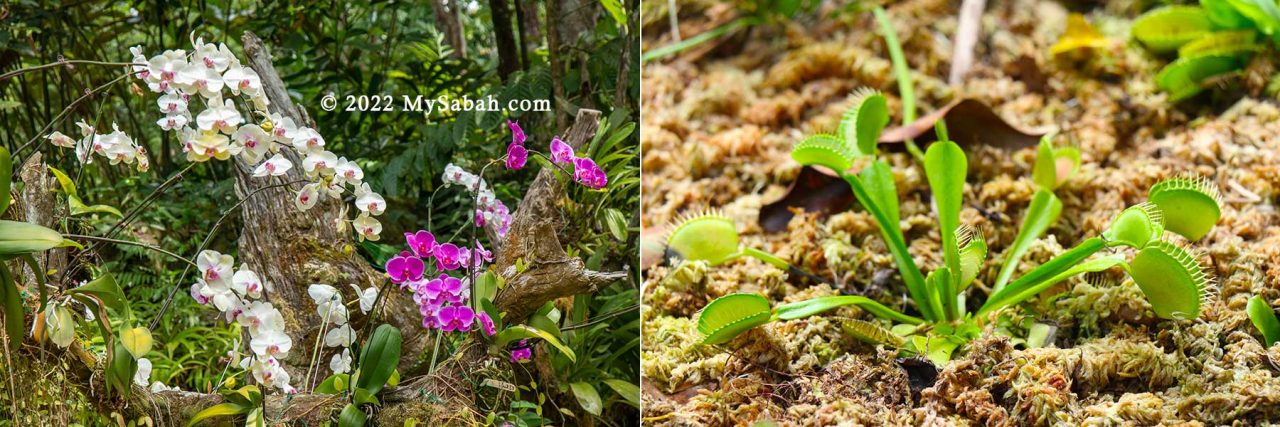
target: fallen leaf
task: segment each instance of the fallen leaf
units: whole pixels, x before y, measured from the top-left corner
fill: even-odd
[[[1022,129],[1008,123],[983,102],[970,98],[966,98],[953,102],[938,110],[919,118],[914,122],[901,127],[887,130],[880,137],[880,145],[887,145],[889,149],[902,149],[903,141],[910,139],[921,145],[936,140],[936,136],[932,131],[938,118],[944,119],[947,126],[950,139],[962,146],[986,145],[1008,150],[1016,150],[1036,146],[1043,135],[1048,132],[1037,129]]]
[[[762,207],[759,214],[759,225],[767,232],[778,232],[784,230],[794,215],[790,208],[798,207],[808,212],[826,215],[847,210],[852,204],[855,198],[847,182],[834,173],[824,168],[804,166],[783,197]]]

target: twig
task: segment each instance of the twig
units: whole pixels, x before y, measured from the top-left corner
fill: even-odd
[[[153,245],[149,245],[144,243],[103,237],[92,236],[72,234],[64,234],[64,237],[72,239],[122,244],[136,246],[160,252],[174,258],[185,262],[191,266],[197,265],[190,260],[177,254]]]
[[[16,70],[0,75],[0,82],[7,80],[21,74],[64,65],[80,64],[91,65],[116,66],[130,66],[139,64],[116,62],[109,62],[86,60],[60,60],[60,61]]]
[[[948,82],[952,87],[961,84],[972,65],[974,58],[974,49],[981,30],[981,22],[986,0],[964,0],[958,18],[959,22],[954,39],[953,61],[951,65]]]

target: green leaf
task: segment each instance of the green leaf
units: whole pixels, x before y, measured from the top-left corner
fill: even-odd
[[[393,326],[387,324],[383,324],[378,326],[369,340],[367,345],[362,349],[359,362],[359,373],[355,385],[375,394],[381,391],[399,362],[401,354],[401,335],[399,330]]]
[[[878,206],[876,200],[857,176],[842,174],[842,178],[850,184],[856,198],[863,206],[876,220],[884,240],[908,288],[910,295],[927,320],[939,320],[942,309],[941,303],[935,298],[930,298],[925,286],[925,282],[923,274],[916,265],[908,249],[899,223],[892,220],[886,212]]]
[[[1236,12],[1244,16],[1255,24],[1260,31],[1274,39],[1280,32],[1276,30],[1280,28],[1280,9],[1274,0],[1226,0]]]
[[[29,223],[4,220],[0,220],[0,257],[45,251],[60,246],[64,241],[62,235],[52,229]]]
[[[0,216],[4,213],[11,203],[11,183],[13,168],[11,155],[6,148],[0,146]]]
[[[119,393],[121,397],[128,397],[132,390],[132,381],[137,369],[137,362],[135,358],[129,354],[127,349],[123,347],[119,340],[115,341],[114,350],[111,354],[107,363],[106,381],[108,390],[114,390]]]
[[[1200,0],[1200,5],[1205,11],[1214,27],[1220,29],[1241,29],[1252,28],[1256,25],[1232,6],[1228,0]]]
[[[618,379],[607,379],[603,382],[620,396],[630,405],[636,408],[640,408],[640,388],[632,382]]]
[[[477,278],[473,296],[479,300],[493,300],[496,296],[499,279],[496,273],[491,270],[486,270]]]
[[[61,304],[56,304],[48,307],[45,311],[45,320],[47,325],[47,335],[52,342],[60,348],[67,348],[75,338],[75,332],[76,322],[71,311]]]
[[[795,146],[792,150],[791,155],[794,160],[802,165],[818,165],[826,167],[838,172],[849,169],[857,155],[855,149],[847,142],[834,135],[820,134],[807,137]]]
[[[44,311],[48,300],[47,295],[47,279],[45,269],[41,267],[32,254],[22,254],[19,257],[28,267],[34,274],[37,283],[35,284],[38,289],[40,300],[39,310]]]
[[[584,382],[575,382],[570,385],[572,391],[581,407],[589,413],[598,416],[601,414],[603,407],[601,399],[595,387],[588,383]]]
[[[1005,286],[1018,266],[1021,259],[1029,249],[1032,243],[1047,231],[1050,226],[1057,221],[1063,207],[1062,203],[1050,190],[1040,189],[1035,194],[1025,213],[1017,236],[1009,249],[992,291],[999,291]]]
[[[837,134],[852,148],[856,149],[858,154],[872,156],[876,155],[880,134],[889,121],[887,102],[885,96],[877,91],[864,89],[854,95],[856,99],[854,107],[847,111],[843,116],[838,128]]]
[[[667,248],[684,259],[706,261],[714,267],[739,256],[739,236],[733,220],[714,212],[685,216],[667,238]]]
[[[704,336],[703,344],[718,344],[726,342],[748,330],[766,323],[770,320],[771,312],[770,304],[766,298],[757,294],[744,293],[728,295],[715,299],[701,310],[698,316],[697,330]]]
[[[612,208],[607,208],[605,211],[605,221],[613,237],[620,242],[626,242],[628,234],[626,223],[626,219],[619,210]]]
[[[618,29],[619,28],[626,28],[627,24],[626,9],[622,7],[622,2],[619,0],[600,0],[601,4],[613,19]]]
[[[888,164],[882,160],[877,159],[863,168],[859,175],[859,180],[863,183],[868,194],[873,200],[876,207],[885,215],[888,222],[895,225],[900,223],[900,219],[898,195],[892,170]]]
[[[985,264],[988,248],[984,236],[977,229],[967,226],[962,226],[957,232],[957,238],[959,242],[960,274],[958,281],[959,287],[956,291],[962,291],[976,279],[981,267]]]
[[[105,205],[98,205],[90,206],[86,205],[78,195],[78,191],[73,181],[66,173],[55,167],[51,166],[46,166],[49,170],[56,178],[63,192],[67,197],[70,216],[76,216],[88,213],[109,213],[121,218],[124,215],[117,209],[113,207]]]
[[[842,331],[847,334],[852,336],[857,339],[872,345],[888,345],[895,348],[903,346],[903,338],[884,328],[874,323],[856,319],[846,319],[842,321]]]
[[[1175,244],[1163,241],[1156,241],[1140,251],[1130,263],[1130,275],[1146,296],[1157,316],[1167,319],[1193,319],[1199,316],[1201,302],[1212,281],[1194,256]]]
[[[106,307],[119,312],[123,311],[125,306],[123,293],[112,275],[108,273],[102,273],[97,279],[78,287],[67,290],[66,293],[73,296],[79,294],[92,295]]]
[[[1037,294],[1048,286],[1042,286],[1046,281],[1059,280],[1056,276],[1070,270],[1085,259],[1105,247],[1104,239],[1094,237],[1082,241],[1078,245],[1046,262],[1002,289],[993,293],[979,310],[975,313],[975,317],[981,318],[987,313],[1020,302]]]
[[[18,349],[25,334],[25,313],[21,293],[17,290],[15,282],[7,264],[0,262],[0,306],[3,310],[5,321],[5,330],[11,351]]]
[[[65,173],[59,169],[50,165],[51,166],[46,166],[55,177],[59,183],[63,193],[69,196],[78,196],[78,192],[73,180]]]
[[[953,141],[940,141],[930,145],[925,154],[925,169],[927,178],[933,193],[934,203],[938,216],[945,263],[948,269],[953,272],[961,271],[956,231],[959,227],[959,217],[963,202],[963,195],[965,180],[967,173],[967,159],[962,149]],[[950,305],[954,297],[954,293],[943,293],[944,305]],[[957,288],[953,280],[947,287],[953,291]],[[954,311],[947,314],[954,317]]]
[[[1233,55],[1213,54],[1206,54],[1193,57],[1180,58],[1164,67],[1156,77],[1156,81],[1159,88],[1169,93],[1171,102],[1177,102],[1192,97],[1204,89],[1203,82],[1213,77],[1240,70],[1244,67],[1244,62],[1237,56]]]
[[[1247,312],[1252,322],[1259,331],[1263,334],[1264,342],[1268,348],[1272,346],[1278,341],[1280,341],[1280,322],[1270,304],[1260,296],[1256,295],[1249,299],[1247,306]]]
[[[1041,348],[1049,344],[1048,339],[1050,334],[1054,331],[1055,327],[1045,323],[1041,323],[1037,322],[1030,326],[1025,342],[1029,348]]]
[[[781,305],[776,308],[776,318],[782,320],[791,320],[810,316],[843,306],[855,305],[881,318],[914,325],[923,323],[922,319],[917,318],[900,313],[866,297],[850,295],[840,295],[815,298]],[[754,294],[736,294],[740,295],[756,295]],[[764,307],[769,306],[766,300]]]
[[[227,402],[211,406],[202,410],[189,420],[187,427],[193,426],[202,421],[210,418],[222,416],[230,416],[243,414],[247,414],[250,410],[250,408],[234,403]]]
[[[328,377],[312,391],[315,393],[324,394],[337,394],[347,390],[350,382],[350,374],[346,373],[339,374],[335,374]]]
[[[377,398],[367,390],[362,388],[355,388],[353,394],[353,400],[355,404],[360,405],[370,404],[375,405],[380,404]]]
[[[1058,181],[1057,170],[1053,148],[1050,142],[1050,135],[1045,135],[1041,140],[1039,145],[1035,162],[1033,168],[1033,180],[1040,189],[1047,189],[1052,190],[1056,188]]]
[[[136,327],[134,328],[122,330],[120,336],[120,340],[123,346],[130,354],[136,358],[141,358],[151,351],[153,344],[153,338],[149,330],[144,327]]]
[[[340,413],[338,423],[339,427],[361,427],[365,425],[367,420],[367,415],[354,404],[347,404]]]
[[[1149,190],[1148,201],[1158,206],[1164,217],[1165,228],[1181,235],[1192,241],[1198,240],[1208,233],[1221,217],[1220,198],[1217,188],[1206,179],[1197,177],[1181,177],[1164,180],[1156,184]]]
[[[1190,42],[1180,47],[1178,51],[1180,57],[1191,57],[1210,54],[1231,55],[1240,56],[1242,59],[1262,49],[1256,42],[1258,32],[1251,29],[1236,31],[1228,31],[1211,33]]]
[[[1202,8],[1194,6],[1167,6],[1152,10],[1142,15],[1134,21],[1131,27],[1131,34],[1151,50],[1158,53],[1166,53],[1174,51],[1181,46],[1212,31],[1212,24],[1208,16]]]
[[[912,341],[917,353],[925,355],[931,361],[937,365],[942,366],[949,362],[952,354],[957,347],[959,347],[960,343],[945,337],[933,336],[913,336]]]
[[[509,343],[519,339],[536,338],[542,339],[555,348],[568,358],[572,362],[577,362],[577,357],[573,350],[564,345],[559,339],[550,333],[543,330],[524,325],[514,325],[498,333],[495,337],[496,345],[501,348]]]
[[[1158,239],[1163,235],[1165,222],[1162,210],[1154,204],[1149,201],[1127,208],[1115,217],[1102,235],[1107,241],[1109,246],[1124,245],[1135,248],[1143,248],[1150,242]]]

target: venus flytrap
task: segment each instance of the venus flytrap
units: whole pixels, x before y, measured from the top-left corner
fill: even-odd
[[[877,317],[897,324],[890,330],[876,323],[844,319],[844,330],[859,339],[894,346],[905,353],[925,355],[939,364],[948,360],[954,351],[976,337],[994,312],[1026,300],[1075,275],[1121,267],[1141,289],[1158,317],[1169,319],[1197,318],[1203,300],[1212,292],[1213,281],[1190,252],[1164,238],[1166,229],[1196,241],[1208,232],[1220,217],[1218,191],[1203,178],[1170,178],[1151,187],[1147,202],[1122,210],[1101,236],[1091,237],[992,293],[977,312],[966,313],[966,289],[975,281],[988,253],[981,232],[959,222],[968,164],[964,151],[947,137],[944,123],[937,123],[938,140],[925,151],[923,163],[940,229],[943,263],[925,275],[910,256],[900,223],[897,193],[888,163],[876,157],[876,143],[887,118],[882,95],[863,91],[857,104],[842,120],[839,135],[812,136],[797,144],[792,157],[803,165],[821,165],[833,170],[849,183],[857,200],[876,220],[920,317],[908,315],[861,296],[829,296],[771,307],[764,297],[752,294],[732,294],[711,302],[699,314],[698,328],[707,344],[724,343],[745,331],[772,321],[799,319],[853,304]],[[1028,243],[1043,233],[1062,209],[1051,191],[1079,166],[1079,154],[1071,149],[1054,150],[1045,139],[1042,143],[1033,175],[1040,189],[1017,240],[1005,262],[1016,266]],[[689,237],[689,243],[676,239],[672,248],[696,255],[714,265],[739,255],[736,240]],[[722,219],[714,226],[701,226],[727,236],[734,231],[732,223]],[[846,171],[862,156],[868,161],[859,173]],[[1130,260],[1123,249],[1136,251]],[[1090,258],[1104,249],[1111,253]],[[706,230],[695,237],[710,235]]]
[[[1271,305],[1259,295],[1255,295],[1249,299],[1246,309],[1251,321],[1263,336],[1263,342],[1268,348],[1274,345],[1277,341],[1280,341],[1280,321]]]

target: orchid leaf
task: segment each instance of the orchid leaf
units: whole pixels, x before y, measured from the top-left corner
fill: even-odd
[[[23,254],[41,252],[60,246],[64,243],[64,238],[57,231],[31,223],[5,220],[0,220],[0,257],[5,257]]]
[[[7,264],[0,262],[0,311],[4,316],[5,322],[4,326],[9,345],[9,351],[18,349],[25,333],[25,315],[23,302],[21,294],[17,289],[16,284]]]
[[[495,339],[497,347],[502,347],[511,342],[519,339],[534,338],[542,339],[555,348],[562,354],[572,362],[576,362],[577,356],[573,350],[568,347],[560,340],[555,336],[548,332],[543,330],[525,325],[515,325],[509,327],[496,335]]]
[[[746,331],[769,322],[771,317],[771,308],[768,300],[758,294],[744,293],[725,295],[714,300],[701,310],[698,316],[697,330],[703,335],[703,344],[718,344],[726,342]]]

